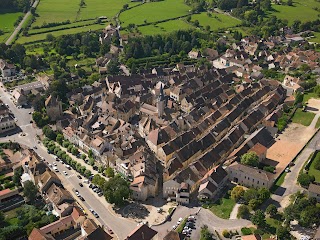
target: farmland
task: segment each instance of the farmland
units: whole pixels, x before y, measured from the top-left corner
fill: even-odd
[[[121,27],[125,27],[131,23],[136,25],[140,25],[146,23],[154,23],[158,21],[162,21],[167,19],[176,18],[187,15],[190,9],[187,5],[185,5],[183,0],[165,0],[163,1],[146,3],[137,7],[128,10],[120,14]]]
[[[4,32],[4,34],[2,35],[0,35],[0,42],[4,42],[10,35],[13,31],[15,27],[14,28],[14,24],[18,18],[18,17],[23,15],[23,13],[19,12],[9,13],[5,13],[5,11],[0,11],[0,30]]]
[[[191,20],[193,21],[198,20],[201,26],[205,27],[206,25],[210,26],[210,29],[213,30],[224,29],[234,27],[242,23],[241,22],[241,21],[230,16],[222,14],[216,13],[212,13],[211,16],[209,16],[205,13],[200,13],[202,14],[197,14],[193,15]]]
[[[290,25],[291,24],[296,20],[300,20],[302,22],[308,21],[315,20],[319,18],[318,15],[320,13],[313,8],[320,8],[320,2],[318,2],[314,0],[294,0],[293,2],[293,6],[281,5],[272,5],[272,6],[274,10],[270,13],[280,19],[287,19]]]

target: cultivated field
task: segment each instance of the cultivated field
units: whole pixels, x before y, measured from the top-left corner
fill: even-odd
[[[316,8],[320,9],[320,3],[315,0],[294,0],[293,2],[293,6],[281,5],[277,5],[273,4],[272,6],[275,11],[271,12],[271,14],[276,16],[278,18],[283,19],[287,19],[290,25],[291,24],[296,20],[300,20],[302,22],[313,20],[315,20],[319,18],[318,16],[320,12],[315,10],[314,8]]]
[[[18,18],[18,17],[23,15],[24,14],[20,12],[10,13],[5,13],[5,11],[4,10],[0,10],[0,30],[4,32],[4,34],[2,35],[0,35],[0,42],[4,42],[10,35],[14,30],[14,24]]]
[[[135,7],[120,14],[121,27],[125,27],[129,25],[128,24],[132,23],[136,25],[144,24],[145,22],[149,23],[153,23],[155,22],[178,17],[188,15],[190,8],[185,4],[183,0],[165,0],[158,2],[151,2]]]
[[[242,23],[241,22],[241,21],[230,16],[222,14],[216,13],[212,13],[212,16],[208,17],[207,13],[199,13],[201,14],[196,14],[192,16],[191,20],[193,21],[198,20],[201,26],[206,27],[206,26],[210,26],[210,29],[213,30],[224,29],[234,27]]]

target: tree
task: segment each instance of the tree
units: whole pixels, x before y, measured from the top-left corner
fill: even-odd
[[[259,198],[262,202],[265,201],[270,198],[270,191],[266,188],[260,188],[258,191]]]
[[[113,74],[114,75],[119,73],[120,71],[119,62],[116,60],[110,60],[110,61],[107,66],[107,69],[109,70],[107,70],[109,74]]]
[[[114,177],[114,170],[110,167],[108,167],[105,171],[106,176],[110,178]]]
[[[244,191],[243,187],[239,186],[237,186],[233,188],[231,192],[231,198],[237,202],[244,196],[245,190]]]
[[[74,147],[73,147],[71,151],[72,154],[76,156],[79,152],[78,148]]]
[[[88,152],[88,157],[91,158],[93,157],[93,151],[90,149]]]
[[[249,203],[249,201],[254,199],[255,200],[259,199],[259,195],[257,190],[252,188],[250,189],[249,189],[246,191],[245,192],[243,198],[246,202],[247,203]]]
[[[299,220],[299,224],[304,227],[311,227],[314,225],[318,226],[320,223],[320,211],[319,207],[315,206],[307,206],[303,211],[302,209]]]
[[[208,226],[206,225],[204,225],[201,229],[200,236],[200,240],[213,240],[213,234],[208,230]]]
[[[105,178],[102,177],[98,174],[94,175],[94,176],[92,180],[92,183],[100,187],[100,188],[104,188],[102,187],[104,186],[106,182]]]
[[[304,187],[308,187],[311,182],[314,182],[315,178],[314,176],[311,176],[305,173],[300,173],[297,180],[300,185]]]
[[[128,182],[121,177],[121,176],[118,175],[106,182],[103,189],[104,189],[104,195],[105,197],[108,202],[117,205],[123,205],[124,201],[129,198],[131,192],[129,186],[130,186],[129,182]]]
[[[270,204],[266,209],[266,213],[269,214],[271,218],[275,217],[276,216],[278,212],[276,206],[274,204]]]
[[[250,219],[252,223],[260,227],[265,225],[265,215],[263,211],[261,210],[257,210],[251,217],[251,219]]]
[[[17,168],[14,170],[13,180],[12,178],[14,184],[17,186],[20,185],[20,179],[23,173],[23,169],[21,166]]]
[[[62,143],[64,139],[63,135],[61,134],[57,134],[56,140],[61,146],[62,144]]]
[[[254,167],[258,166],[259,162],[259,158],[257,154],[254,152],[251,152],[247,153],[241,156],[241,163],[249,166],[254,166]]]
[[[0,226],[3,226],[5,222],[5,216],[3,212],[1,210],[0,213]]]
[[[124,4],[123,7],[124,10],[127,10],[129,6],[128,4]]]
[[[44,135],[51,140],[56,140],[57,135],[56,134],[51,128],[52,127],[46,126],[44,126],[42,130],[43,130]]]
[[[284,240],[291,239],[291,235],[289,231],[289,228],[287,227],[281,226],[283,225],[279,225],[276,231],[276,234],[279,240]]]
[[[30,181],[26,181],[28,182],[25,182],[23,192],[24,196],[32,203],[33,203],[37,196],[38,190],[34,184],[34,183]]]
[[[247,218],[249,216],[250,212],[248,206],[244,205],[240,205],[238,209],[237,217],[240,218]]]
[[[259,199],[252,199],[248,202],[248,206],[252,209],[254,210],[256,209],[261,205],[262,201]]]

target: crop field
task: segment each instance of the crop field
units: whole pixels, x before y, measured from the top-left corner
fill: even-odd
[[[50,32],[50,34],[51,34],[56,37],[59,36],[63,35],[79,33],[82,32],[100,30],[104,28],[104,27],[109,24],[107,23],[103,24],[99,24],[88,26],[83,26],[83,27],[67,29],[58,31]],[[27,37],[23,36],[18,38],[17,43],[30,43],[39,41],[43,41],[46,39],[46,35],[49,34],[49,33],[39,33],[41,34],[37,34],[30,36]]]
[[[209,17],[206,13],[199,13],[201,14],[196,14],[192,16],[191,20],[193,21],[198,20],[201,26],[205,27],[206,25],[210,26],[210,29],[213,30],[224,29],[234,27],[242,23],[241,22],[241,21],[237,19],[227,15],[216,13],[212,13],[212,16]]]
[[[18,17],[23,15],[24,14],[20,12],[10,13],[5,13],[5,11],[4,10],[0,10],[0,30],[4,32],[4,34],[2,35],[0,35],[0,42],[4,42],[10,35],[14,30],[14,24],[18,18]]]
[[[320,9],[320,3],[315,0],[294,0],[293,2],[293,6],[281,5],[277,5],[273,4],[272,7],[275,10],[269,13],[276,16],[278,18],[283,19],[287,19],[290,25],[291,24],[296,20],[300,20],[302,22],[313,20],[315,20],[319,18],[318,16],[320,13],[313,8],[317,8]]]
[[[159,24],[143,26],[138,28],[143,35],[151,35],[160,34],[169,33],[173,31],[181,30],[185,30],[193,28],[193,26],[189,24],[184,21],[179,19],[180,20],[172,20],[167,22],[159,23]]]
[[[168,19],[175,18],[186,15],[189,13],[190,8],[185,4],[183,0],[165,0],[158,2],[149,2],[121,13],[120,16],[121,26],[125,28],[128,24],[132,23],[136,25],[144,24],[146,22],[151,23]]]

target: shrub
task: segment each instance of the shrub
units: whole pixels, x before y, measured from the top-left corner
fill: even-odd
[[[252,230],[249,228],[243,227],[245,228],[241,228],[241,233],[244,235],[251,235],[252,234]]]
[[[231,235],[229,231],[227,230],[223,230],[222,235],[226,238],[230,238]]]
[[[302,174],[299,174],[297,181],[298,181],[300,185],[304,187],[308,187],[310,183],[315,181],[315,177],[313,176],[311,176],[305,173],[300,173]]]

